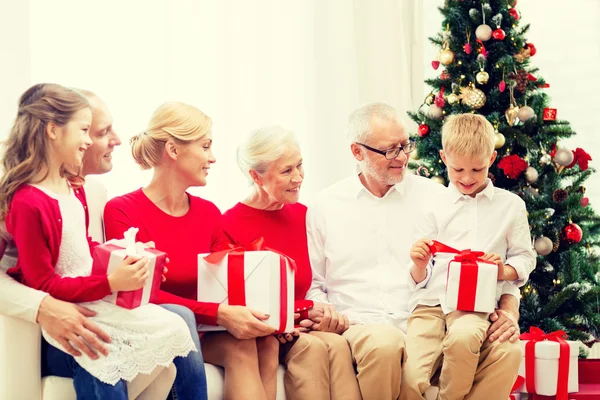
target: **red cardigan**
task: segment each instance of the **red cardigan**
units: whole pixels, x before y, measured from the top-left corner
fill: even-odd
[[[167,253],[170,261],[168,265],[167,281],[161,284],[158,300],[159,304],[172,303],[186,306],[194,312],[199,323],[215,325],[219,303],[197,302],[197,262],[198,254],[225,249],[225,242],[221,227],[221,213],[214,204],[206,200],[188,194],[190,205],[188,213],[180,217],[171,216],[160,209],[145,195],[141,188],[128,194],[111,199],[105,206],[104,217],[106,239],[122,238],[125,231],[132,226],[140,229],[136,239],[143,242],[154,241],[157,249]]]
[[[302,308],[299,301],[303,301],[310,286],[312,278],[312,272],[308,253],[306,227],[305,223],[307,207],[299,203],[285,205],[279,210],[269,211],[256,209],[239,202],[238,204],[223,214],[223,230],[231,242],[242,246],[249,243],[258,238],[263,237],[265,246],[270,247],[287,255],[296,261],[297,269],[295,276],[295,289],[296,309]]]
[[[8,274],[22,283],[35,289],[41,290],[60,300],[72,302],[84,302],[98,300],[112,293],[106,276],[62,277],[55,273],[55,268],[59,255],[62,233],[62,218],[58,202],[37,188],[26,184],[21,186],[15,193],[10,205],[6,219],[7,229],[12,236],[18,251],[18,258],[16,266],[8,270]],[[83,188],[78,188],[75,192],[85,209],[87,223],[87,204]],[[88,237],[91,252],[97,244]]]

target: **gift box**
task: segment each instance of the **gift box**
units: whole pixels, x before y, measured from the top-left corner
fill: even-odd
[[[509,400],[526,400],[528,399],[524,396],[522,399],[521,394],[522,393],[511,393],[509,396]]]
[[[122,291],[114,293],[104,298],[104,300],[128,309],[133,309],[156,300],[162,279],[162,272],[164,268],[167,256],[166,253],[151,248],[147,248],[143,243],[135,242],[135,236],[138,232],[138,228],[130,228],[124,235],[125,238],[120,240],[111,240],[95,248],[93,256],[92,275],[107,275],[111,273],[120,266],[126,257],[135,256],[140,256],[148,259],[149,278],[145,286],[140,289],[132,291]]]
[[[198,301],[234,305],[245,306],[269,315],[265,323],[273,327],[278,333],[291,332],[294,328],[294,282],[295,262],[290,258],[272,250],[264,250],[248,251],[242,248],[237,248],[215,253],[198,255]],[[197,330],[202,331],[225,330],[221,326],[199,325]]]
[[[579,390],[578,377],[578,364],[579,346],[577,342],[565,340],[566,335],[564,331],[557,331],[546,334],[538,328],[532,326],[529,332],[521,335],[521,341],[524,357],[518,374],[525,377],[525,381],[519,391],[527,393],[533,393],[544,396],[556,396],[556,400],[568,400],[568,393],[574,393]]]
[[[479,259],[485,254],[483,252],[467,250],[460,251],[434,240],[434,245],[430,247],[433,254],[440,252],[455,254],[454,258],[449,262],[446,287],[446,307],[451,311],[457,310],[488,313],[492,313],[496,307],[496,292],[498,272],[497,264]]]
[[[509,400],[521,400],[521,393],[518,392],[518,389],[523,385],[524,381],[524,377],[519,375],[516,379],[513,385],[511,390],[511,394],[509,396]]]

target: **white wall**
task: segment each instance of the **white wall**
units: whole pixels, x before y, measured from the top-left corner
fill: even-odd
[[[586,194],[590,199],[590,203],[596,210],[600,210],[600,137],[598,118],[600,117],[600,101],[597,96],[600,92],[600,79],[598,79],[598,67],[600,63],[600,29],[597,24],[600,19],[600,0],[573,0],[567,3],[556,0],[537,1],[531,0],[519,0],[517,7],[524,23],[531,23],[531,28],[527,36],[530,42],[535,44],[538,53],[531,59],[533,65],[540,67],[539,75],[543,76],[550,85],[549,89],[544,89],[552,99],[551,108],[557,108],[558,118],[569,121],[577,135],[563,143],[570,149],[580,147],[586,150],[594,158],[590,165],[599,171],[586,181]],[[434,36],[441,28],[442,17],[436,8],[443,5],[444,0],[423,0],[424,37]],[[424,52],[423,66],[427,77],[434,77],[436,72],[431,66],[431,61],[436,59],[439,49],[429,45]],[[430,91],[425,86],[423,98]]]

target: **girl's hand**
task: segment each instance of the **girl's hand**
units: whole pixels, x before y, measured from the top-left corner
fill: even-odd
[[[296,329],[295,329],[291,332],[287,333],[277,334],[276,337],[282,345],[283,344],[293,341],[295,338],[299,336],[300,332]]]
[[[149,272],[147,267],[148,261],[146,258],[142,257],[127,257],[117,269],[108,276],[109,285],[112,292],[137,290],[143,287],[146,283],[149,276]]]

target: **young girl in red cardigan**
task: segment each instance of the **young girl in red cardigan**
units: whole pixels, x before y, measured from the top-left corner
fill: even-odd
[[[32,87],[22,95],[17,116],[7,142],[3,158],[4,174],[0,182],[0,220],[6,219],[6,225],[19,251],[17,265],[8,271],[14,278],[31,287],[45,291],[57,299],[79,303],[96,312],[93,321],[109,334],[108,355],[93,360],[85,355],[76,358],[77,363],[100,381],[113,385],[122,379],[130,382],[140,374],[147,375],[138,379],[147,380],[162,374],[140,394],[129,393],[139,399],[165,399],[176,375],[172,362],[175,357],[187,355],[194,347],[187,326],[181,318],[155,305],[147,305],[129,310],[101,300],[112,292],[136,290],[144,286],[149,274],[145,258],[130,257],[108,276],[91,276],[92,260],[91,253],[96,245],[88,236],[85,216],[86,204],[83,189],[77,197],[73,188],[82,184],[76,173],[81,167],[83,154],[92,143],[88,133],[92,114],[86,99],[76,92],[55,84],[40,84]],[[72,346],[82,348],[82,338],[76,336],[61,343],[42,332],[45,339],[52,345],[63,350]]]

